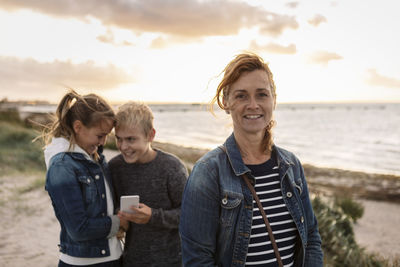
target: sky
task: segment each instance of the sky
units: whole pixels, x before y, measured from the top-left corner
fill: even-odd
[[[400,102],[400,18],[398,14],[400,4],[399,0],[302,0],[298,1],[254,0],[136,0],[0,0],[0,98],[11,100],[45,100],[56,104],[70,87],[82,94],[97,93],[112,102],[126,101],[203,103],[212,100],[223,69],[237,54],[247,51],[259,54],[270,65],[277,88],[277,101],[282,103],[303,102]]]

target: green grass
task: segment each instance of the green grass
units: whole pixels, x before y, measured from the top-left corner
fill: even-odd
[[[14,122],[0,120],[0,175],[4,175],[17,172],[41,172],[45,171],[44,156],[43,157],[42,143],[38,142],[32,143],[32,141],[38,134],[35,130],[26,127],[18,121]]]

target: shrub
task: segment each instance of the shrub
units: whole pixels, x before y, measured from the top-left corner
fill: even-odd
[[[356,223],[358,219],[362,217],[364,213],[364,208],[362,204],[353,200],[351,197],[346,197],[344,198],[336,198],[335,201],[335,205],[341,208],[345,214],[349,216],[353,219],[354,223]]]
[[[341,267],[345,266],[360,267],[375,267],[386,266],[385,261],[381,260],[377,255],[367,253],[364,248],[360,247],[355,240],[353,228],[353,223],[350,217],[343,212],[342,209],[335,205],[330,205],[326,202],[324,202],[319,198],[317,197],[313,199],[313,208],[319,224],[319,229],[322,241],[322,248],[324,252],[324,266],[331,267],[329,266]]]

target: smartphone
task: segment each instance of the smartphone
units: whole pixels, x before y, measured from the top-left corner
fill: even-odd
[[[130,207],[133,206],[137,208],[139,207],[139,195],[130,195],[126,196],[121,196],[120,201],[121,207],[121,211],[129,213],[133,213],[135,212],[131,210]]]

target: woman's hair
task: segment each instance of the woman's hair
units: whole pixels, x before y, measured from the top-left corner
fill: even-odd
[[[142,103],[136,102],[129,102],[119,107],[116,116],[116,128],[118,129],[126,127],[136,127],[140,126],[143,130],[145,135],[147,136],[153,128],[153,121],[154,117],[152,111],[148,105]]]
[[[70,90],[61,100],[57,108],[54,120],[50,125],[46,126],[42,135],[46,145],[49,143],[52,137],[63,137],[70,141],[71,144],[76,143],[74,130],[73,129],[73,122],[77,120],[81,121],[84,126],[89,128],[97,125],[105,119],[111,120],[115,122],[115,115],[112,108],[104,99],[97,95],[93,94],[84,95],[82,96],[78,94],[73,90]]]
[[[217,103],[220,108],[226,110],[222,100],[229,98],[230,89],[231,85],[239,79],[243,73],[251,72],[257,70],[262,70],[267,73],[274,101],[276,101],[276,89],[272,73],[267,63],[259,56],[253,53],[243,53],[238,55],[225,67],[223,71],[224,75],[222,79],[217,88],[216,93],[211,102],[211,109],[213,109],[214,104]],[[275,120],[271,120],[271,122],[267,125],[264,138],[263,147],[261,147],[265,150],[271,150],[273,142],[272,139],[272,128],[275,124]]]

